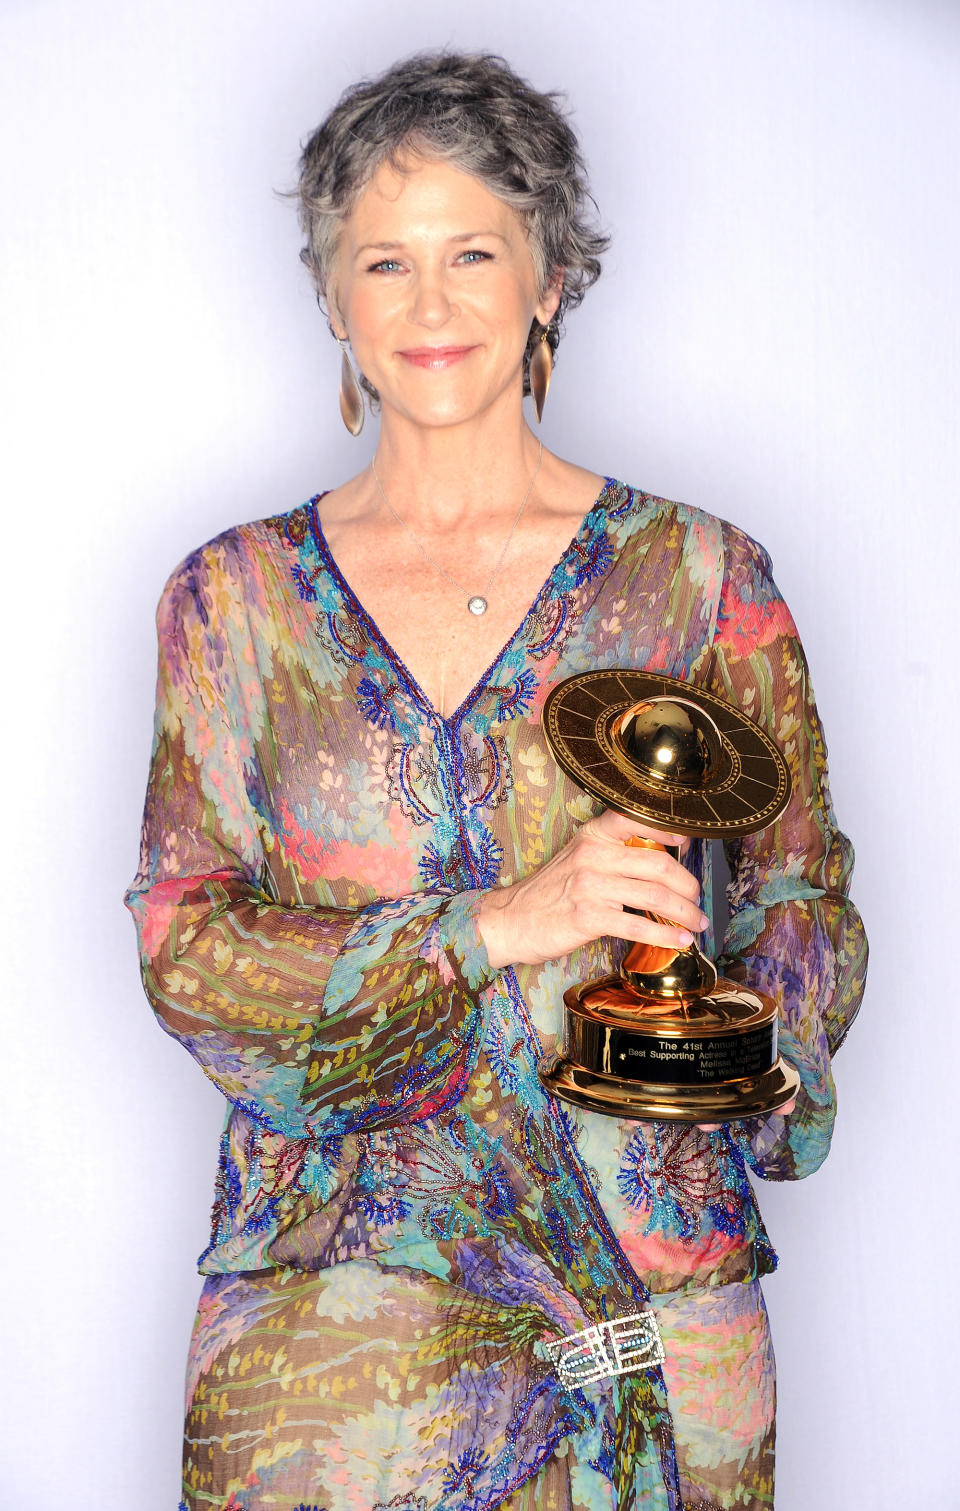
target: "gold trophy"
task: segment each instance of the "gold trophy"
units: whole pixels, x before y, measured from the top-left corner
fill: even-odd
[[[540,1077],[550,1092],[576,1105],[623,1118],[694,1123],[722,1122],[774,1112],[796,1096],[800,1076],[777,1056],[778,1008],[770,996],[723,978],[694,943],[680,951],[637,943],[630,946],[619,972],[568,989],[564,996],[564,1028],[561,1052],[540,1065]],[[733,838],[763,829],[777,819],[790,799],[790,774],[780,750],[756,724],[715,694],[676,679],[635,669],[592,670],[564,680],[547,696],[543,719],[546,741],[560,768],[590,795],[611,808],[654,829],[695,838]],[[625,843],[679,852],[637,836]]]

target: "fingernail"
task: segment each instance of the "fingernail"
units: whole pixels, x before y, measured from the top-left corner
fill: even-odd
[[[689,931],[685,929],[681,929],[677,931],[681,942],[685,947],[693,942],[693,934]]]
[[[706,929],[709,924],[709,919],[705,914],[701,913],[700,916],[700,925],[701,929]]]

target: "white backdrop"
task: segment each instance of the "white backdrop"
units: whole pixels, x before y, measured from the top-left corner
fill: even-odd
[[[830,740],[835,804],[859,851],[855,891],[874,939],[865,1015],[837,1064],[841,1109],[831,1162],[807,1183],[760,1193],[783,1266],[767,1285],[780,1367],[779,1511],[954,1511],[960,1491],[945,1450],[955,1431],[955,987],[948,946],[958,936],[948,868],[955,860],[956,693],[946,655],[958,541],[958,84],[960,8],[918,0],[497,0],[455,9],[442,0],[165,0],[0,0],[4,332],[6,721],[2,771],[11,862],[4,903],[6,1186],[1,1511],[171,1511],[177,1501],[181,1378],[215,1166],[220,1098],[148,1014],[119,897],[134,868],[152,708],[154,604],[166,574],[187,550],[233,522],[285,509],[363,465],[371,435],[353,444],[336,416],[337,357],[298,264],[294,211],[273,192],[292,183],[298,143],[349,81],[421,46],[497,49],[538,85],[568,90],[614,245],[603,280],[569,324],[544,425],[546,442],[585,464],[736,519],[766,544],[804,635]]]

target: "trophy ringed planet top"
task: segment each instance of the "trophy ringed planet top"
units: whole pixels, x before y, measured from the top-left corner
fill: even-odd
[[[563,771],[593,797],[616,810],[653,827],[706,838],[719,838],[754,832],[774,822],[789,801],[791,778],[780,750],[758,725],[713,693],[694,684],[637,669],[613,668],[582,673],[564,680],[551,691],[544,705],[543,722],[548,746]]]

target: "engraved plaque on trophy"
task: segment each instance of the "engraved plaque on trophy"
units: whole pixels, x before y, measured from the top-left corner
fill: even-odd
[[[638,943],[629,948],[619,972],[581,984],[566,991],[561,1051],[540,1066],[540,1078],[552,1093],[577,1105],[619,1117],[696,1123],[723,1122],[776,1111],[795,1097],[800,1077],[777,1056],[778,1005],[766,994],[723,978],[694,943],[681,951]],[[550,749],[562,770],[602,804],[654,829],[695,838],[734,838],[761,830],[778,819],[790,797],[790,776],[782,754],[762,729],[718,696],[677,679],[630,669],[605,669],[570,677],[552,690],[544,706],[544,731]],[[657,842],[638,837],[626,843],[657,848]]]

